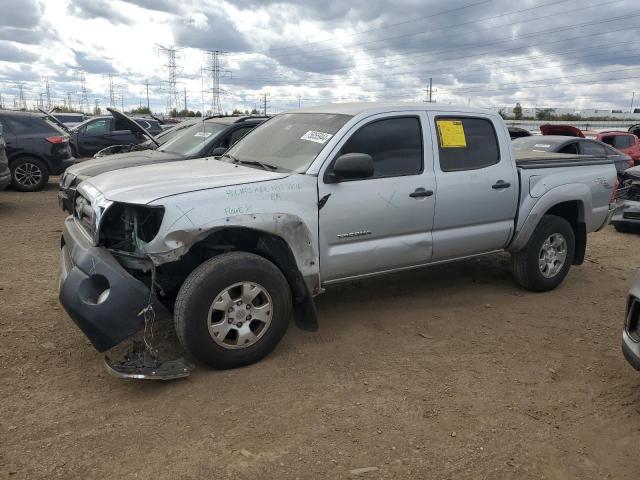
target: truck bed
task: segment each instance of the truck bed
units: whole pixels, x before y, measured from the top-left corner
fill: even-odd
[[[603,156],[595,156],[581,155],[565,154],[542,152],[528,152],[524,153],[515,153],[516,166],[523,169],[542,168],[549,168],[598,165],[608,164],[612,164],[613,161]]]

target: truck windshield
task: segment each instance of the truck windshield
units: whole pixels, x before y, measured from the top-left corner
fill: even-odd
[[[348,115],[313,113],[291,113],[276,116],[254,130],[245,137],[228,152],[232,160],[242,162],[258,162],[271,165],[285,171],[305,172],[310,165],[333,135],[352,117]]]
[[[228,125],[220,124],[212,122],[200,122],[180,132],[173,138],[162,145],[158,150],[165,152],[188,156],[196,154],[207,144],[211,142],[217,134],[226,129]]]

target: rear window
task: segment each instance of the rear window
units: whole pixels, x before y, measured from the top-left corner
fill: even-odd
[[[43,117],[27,116],[7,116],[2,118],[2,122],[6,125],[6,127],[12,131],[17,135],[26,134],[36,134],[43,133],[41,134],[60,133],[60,130],[44,118]]]
[[[593,141],[582,141],[581,146],[582,154],[587,155],[602,156],[606,155],[605,148],[600,144]]]
[[[611,136],[606,136],[602,138],[603,143],[610,145],[615,148],[619,149],[630,148],[634,143],[634,138],[630,135],[609,135]]]
[[[58,120],[63,123],[78,123],[83,121],[83,117],[80,115],[62,115],[58,114],[53,116]]]
[[[488,119],[464,117],[437,117],[435,121],[438,139],[440,167],[443,172],[479,169],[496,164],[500,161],[499,145],[493,124]]]

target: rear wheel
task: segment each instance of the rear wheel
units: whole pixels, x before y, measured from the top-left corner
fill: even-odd
[[[522,250],[512,255],[512,271],[517,282],[523,287],[533,291],[547,291],[556,288],[565,278],[573,262],[575,250],[575,235],[570,223],[563,218],[553,215],[545,215],[534,231],[526,247]]]
[[[40,159],[29,157],[25,157],[17,160],[10,165],[12,184],[17,190],[21,191],[30,192],[42,190],[48,182],[49,177],[49,173],[45,164]]]
[[[289,286],[282,272],[272,263],[260,256],[244,252],[231,252],[211,258],[191,273],[179,291],[174,312],[176,332],[184,348],[196,359],[214,368],[233,368],[256,362],[271,352],[280,341],[287,329],[291,315],[292,303]]]

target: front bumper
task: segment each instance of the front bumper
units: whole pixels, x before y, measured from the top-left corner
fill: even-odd
[[[640,343],[633,340],[630,336],[626,328],[623,330],[622,341],[622,351],[625,358],[630,365],[635,369],[640,371]]]
[[[616,208],[610,221],[613,224],[636,224],[640,225],[640,202],[632,200],[622,200],[617,203]]]
[[[103,352],[113,347],[144,328],[144,320],[140,312],[149,305],[150,295],[149,288],[140,281],[131,276],[105,248],[92,246],[80,230],[73,217],[69,217],[65,220],[60,261],[59,292],[59,299],[66,312],[87,337],[98,351]],[[171,317],[170,312],[153,296],[151,303],[157,320]]]

